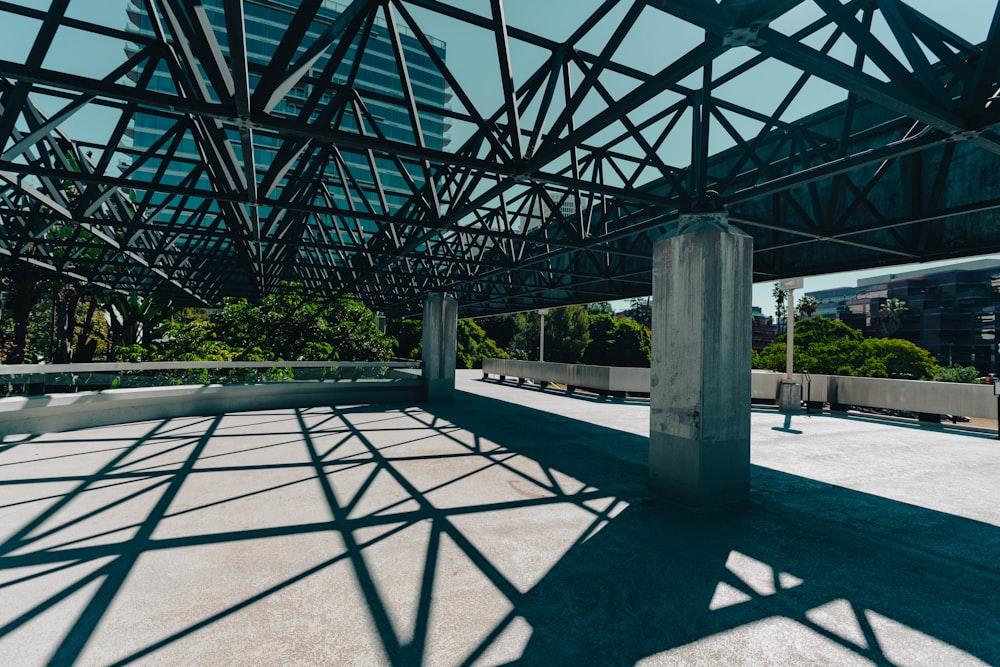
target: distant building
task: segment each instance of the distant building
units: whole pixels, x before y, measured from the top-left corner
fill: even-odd
[[[879,308],[890,298],[898,298],[907,304],[894,337],[907,339],[933,353],[941,364],[952,363],[975,366],[982,372],[997,372],[1000,359],[998,352],[997,322],[1000,311],[1000,260],[985,259],[935,268],[880,276],[859,280],[856,287],[842,287],[808,293],[818,302],[817,315],[840,320],[870,336],[883,336],[884,330]]]
[[[364,104],[386,139],[408,142],[414,138],[410,120],[398,102],[379,101],[378,95],[397,95],[400,87],[393,47],[383,21],[376,19],[353,86],[372,95]],[[269,62],[300,4],[299,0],[244,0],[243,7],[245,24],[247,57],[251,65],[251,81],[256,84],[256,72]],[[415,36],[401,26],[400,38],[411,80],[412,91],[417,103],[440,108],[450,95],[443,76]],[[317,86],[321,87],[321,108],[332,99],[332,90],[347,83],[357,47],[352,47],[348,59],[339,65],[330,82],[320,79],[330,58],[328,53],[319,57],[299,84],[289,91],[272,112],[274,116],[297,117]],[[180,137],[171,155],[172,161],[162,174],[158,173],[159,159],[153,159],[139,166],[136,173],[139,178],[171,185],[181,185],[202,158],[192,137],[187,134]],[[143,152],[163,141],[166,134],[174,131],[176,119],[142,112],[136,114],[129,130],[135,151]],[[377,211],[379,205],[376,178],[365,154],[357,151],[344,151],[342,157],[352,173],[360,176],[352,195],[355,199],[363,195]],[[394,210],[409,199],[412,189],[396,167],[383,158],[376,158],[377,180],[385,192],[388,206]],[[283,138],[273,133],[257,132],[254,137],[254,152],[258,174],[264,174],[275,160]],[[448,143],[446,118],[422,111],[420,116],[424,142],[430,148],[440,150]],[[223,0],[204,0],[201,5],[225,56],[229,55]],[[324,0],[307,31],[306,43],[321,36],[346,7],[340,3]],[[127,30],[148,37],[153,35],[152,25],[141,0],[129,0],[127,7]],[[176,87],[166,67],[161,64],[146,86],[150,91],[172,93]],[[344,190],[330,186],[335,204],[345,208],[359,203],[348,202]],[[423,184],[424,175],[416,165],[407,164],[407,173],[418,187]],[[445,42],[429,37],[437,56],[445,59]],[[349,113],[341,127],[348,132],[357,127]],[[332,184],[340,183],[340,175],[331,168],[327,174]],[[203,202],[196,200],[185,203],[187,211],[195,210]],[[139,52],[140,44],[131,44],[125,49],[130,56]],[[233,149],[238,158],[242,159],[242,146],[234,140]],[[169,205],[160,216],[167,221],[174,209]],[[208,189],[207,177],[202,176],[198,185]],[[365,232],[376,231],[373,223],[358,223],[368,227]],[[158,195],[152,203],[158,204],[166,198]],[[214,202],[209,210],[218,210]]]
[[[777,332],[776,326],[768,317],[764,315],[761,308],[757,306],[752,306],[752,349],[758,352],[774,340]]]

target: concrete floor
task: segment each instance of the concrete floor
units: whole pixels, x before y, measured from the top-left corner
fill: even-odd
[[[689,513],[646,497],[647,404],[603,401],[481,382],[473,372],[459,374],[457,402],[446,406],[360,406],[234,414],[90,429],[0,444],[0,665],[143,663],[196,665],[303,664],[747,665],[862,664],[937,665],[1000,664],[1000,445],[993,437],[827,416],[784,417],[774,412],[753,412],[753,500],[748,506],[712,513]]]

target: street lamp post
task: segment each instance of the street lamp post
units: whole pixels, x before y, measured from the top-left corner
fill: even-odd
[[[539,350],[539,361],[543,363],[544,359],[545,318],[549,311],[549,309],[545,308],[537,311],[540,317],[540,327]]]
[[[787,294],[786,323],[786,371],[785,376],[781,384],[779,400],[779,409],[783,412],[799,412],[801,408],[801,392],[799,384],[793,381],[794,321],[794,290],[803,288],[803,279],[800,277],[780,280],[778,284],[779,289],[784,290]]]
[[[794,287],[786,290],[787,297],[786,300],[787,305],[786,316],[786,366],[785,381],[792,382],[793,364],[794,332]],[[801,286],[801,279],[798,285]]]

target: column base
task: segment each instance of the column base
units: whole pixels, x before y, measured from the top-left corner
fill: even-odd
[[[802,393],[801,388],[801,384],[793,381],[782,381],[780,385],[779,402],[779,411],[788,414],[797,414],[803,412],[801,401]]]
[[[454,376],[450,378],[428,378],[426,381],[426,401],[429,403],[447,403],[454,402],[455,398],[455,383]]]
[[[686,507],[704,509],[745,503],[749,501],[750,471],[745,462],[749,457],[749,442],[744,438],[715,441],[688,438],[659,433],[650,433],[650,452],[649,489],[656,495],[666,500]]]

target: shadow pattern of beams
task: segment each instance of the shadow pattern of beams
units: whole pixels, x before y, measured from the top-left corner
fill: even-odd
[[[333,660],[353,655],[398,665],[500,663],[629,665],[650,657],[721,651],[728,641],[739,641],[744,650],[801,661],[817,655],[895,665],[912,649],[952,664],[999,661],[993,593],[1000,576],[992,559],[1000,528],[759,467],[753,470],[753,503],[745,509],[695,516],[644,500],[647,439],[510,404],[466,396],[461,406],[427,409],[342,408],[271,412],[163,422],[129,437],[117,429],[95,429],[15,443],[0,454],[5,535],[0,547],[0,587],[5,603],[0,623],[0,654],[30,662],[127,664],[152,655],[198,662],[221,658]],[[505,423],[532,423],[531,433],[512,433]]]

